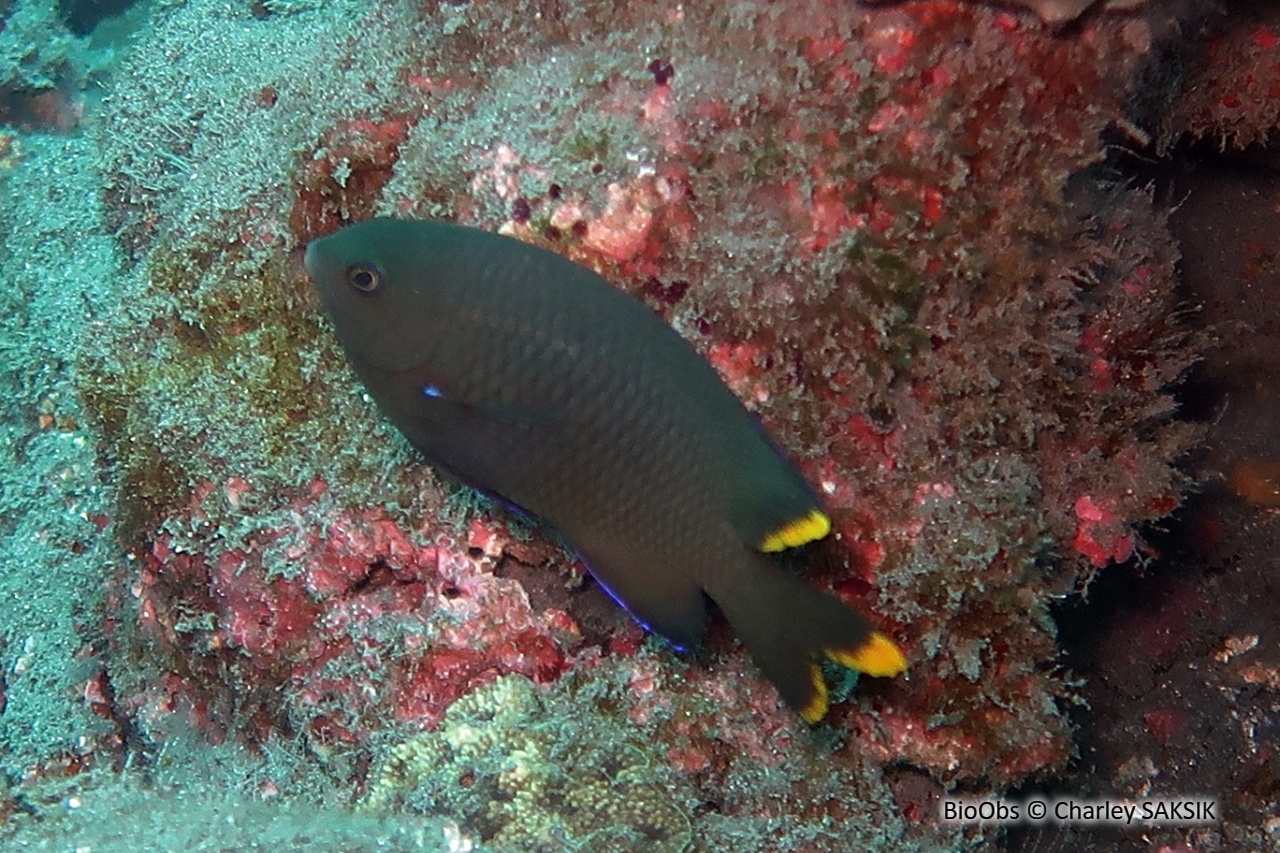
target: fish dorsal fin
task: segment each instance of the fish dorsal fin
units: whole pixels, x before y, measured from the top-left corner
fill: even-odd
[[[831,531],[831,522],[815,493],[779,453],[775,459],[740,472],[731,497],[733,523],[744,544],[753,550],[772,553],[804,545],[825,537]]]
[[[805,514],[786,521],[762,537],[756,545],[757,550],[770,553],[801,546],[825,537],[831,530],[830,518],[818,508],[812,508]]]

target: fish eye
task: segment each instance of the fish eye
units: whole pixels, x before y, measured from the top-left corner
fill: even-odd
[[[373,263],[364,261],[351,264],[346,270],[346,278],[349,285],[362,295],[371,295],[377,293],[383,286],[385,282],[385,275],[379,266]]]

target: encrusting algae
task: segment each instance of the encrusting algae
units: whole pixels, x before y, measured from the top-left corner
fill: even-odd
[[[412,737],[393,748],[372,781],[358,809],[366,813],[391,812],[400,809],[438,811],[461,821],[465,831],[477,833],[493,847],[532,853],[573,849],[590,841],[591,849],[653,853],[681,853],[689,848],[692,832],[689,818],[661,783],[668,770],[640,745],[601,737],[598,743],[564,739],[564,726],[531,681],[519,676],[503,676],[454,703],[438,730]]]

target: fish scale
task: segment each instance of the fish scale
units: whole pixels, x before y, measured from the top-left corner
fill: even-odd
[[[826,535],[831,526],[816,494],[704,359],[648,309],[591,271],[547,250],[480,230],[439,222],[377,219],[349,226],[308,246],[305,263],[353,368],[385,414],[431,462],[557,526],[580,553],[599,582],[640,621],[684,647],[698,644],[704,630],[707,597],[716,603],[783,698],[811,723],[824,717],[828,700],[819,664],[824,657],[873,675],[898,675],[907,664],[897,647],[847,606],[779,567],[766,551],[784,550]]]

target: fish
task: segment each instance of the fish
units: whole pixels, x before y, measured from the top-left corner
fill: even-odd
[[[379,408],[430,464],[554,527],[578,553],[596,581],[640,623],[683,650],[700,646],[713,601],[782,699],[812,725],[826,717],[830,701],[821,665],[824,659],[875,677],[904,673],[907,662],[898,646],[851,608],[779,564],[779,556],[829,535],[832,523],[818,495],[706,360],[650,309],[593,271],[549,250],[495,233],[444,221],[375,218],[346,226],[307,245],[303,261],[351,367]]]

